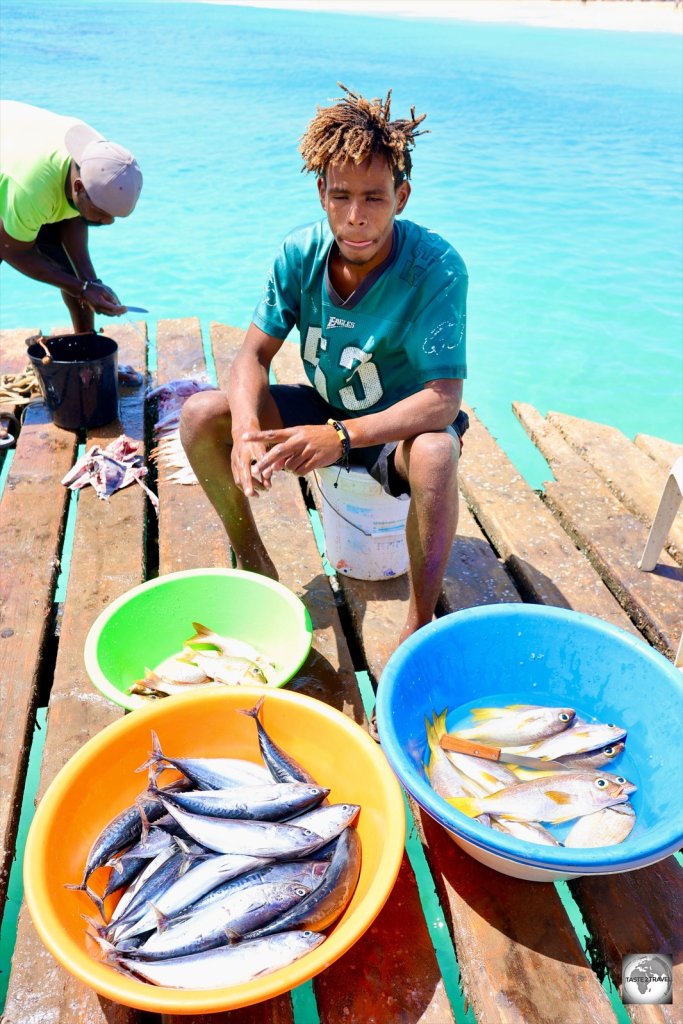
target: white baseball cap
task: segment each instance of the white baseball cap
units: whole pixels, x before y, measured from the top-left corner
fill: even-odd
[[[65,146],[79,168],[79,176],[92,202],[101,210],[113,217],[126,217],[133,211],[142,189],[142,176],[139,166],[131,153],[120,145],[107,140],[99,133],[83,122],[79,122],[67,130],[65,137]]]

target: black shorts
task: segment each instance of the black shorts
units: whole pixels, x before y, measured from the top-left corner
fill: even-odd
[[[348,411],[335,408],[326,402],[312,386],[304,384],[292,385],[276,385],[269,388],[285,427],[313,424],[324,424],[329,419],[348,419]],[[360,448],[352,448],[349,455],[349,464],[364,466],[370,474],[383,488],[387,493],[396,497],[410,493],[410,486],[398,473],[394,464],[394,453],[399,442],[395,441],[382,445]],[[461,410],[453,424],[447,430],[459,438],[462,449],[462,436],[469,427],[468,415]]]

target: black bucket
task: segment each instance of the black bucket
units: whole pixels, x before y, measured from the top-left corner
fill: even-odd
[[[103,426],[116,418],[118,414],[117,344],[114,340],[95,332],[46,337],[42,344],[34,343],[28,347],[28,355],[35,369],[46,404],[55,425],[66,429],[91,428]],[[50,354],[49,362],[43,344]]]

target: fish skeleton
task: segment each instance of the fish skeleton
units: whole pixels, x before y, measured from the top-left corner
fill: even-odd
[[[636,786],[626,780],[617,781],[595,773],[567,773],[556,773],[553,778],[544,776],[536,780],[524,782],[482,798],[450,798],[449,802],[466,816],[474,817],[486,812],[504,819],[558,823],[591,813],[603,807],[626,801]]]

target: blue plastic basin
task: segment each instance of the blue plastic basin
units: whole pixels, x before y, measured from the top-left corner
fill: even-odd
[[[534,605],[500,605],[470,609],[440,618],[409,638],[391,657],[378,684],[377,721],[383,749],[399,779],[415,800],[476,858],[510,875],[541,880],[626,871],[651,864],[678,850],[683,842],[683,810],[681,721],[683,714],[683,687],[680,671],[642,640],[598,619],[577,612]],[[637,824],[622,844],[595,849],[568,849],[524,842],[489,828],[455,810],[430,788],[422,762],[428,755],[424,719],[449,708],[448,728],[465,723],[469,706],[504,706],[517,703],[569,706],[587,720],[619,724],[627,729],[626,749],[608,770],[625,776],[639,787],[631,797]]]

